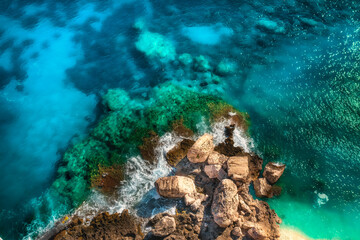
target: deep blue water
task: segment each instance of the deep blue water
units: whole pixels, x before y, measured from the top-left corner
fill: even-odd
[[[251,132],[258,151],[266,161],[283,161],[289,167],[280,183],[284,189],[284,195],[270,202],[286,224],[297,227],[311,237],[324,238],[357,239],[359,220],[360,103],[360,4],[354,1],[299,0],[281,1],[161,1],[108,0],[104,1],[17,1],[3,0],[0,4],[0,143],[0,236],[4,239],[17,239],[19,232],[25,233],[28,214],[34,209],[38,199],[53,181],[56,166],[67,146],[84,136],[102,112],[99,106],[100,97],[110,88],[123,88],[131,95],[146,100],[151,89],[166,81],[190,87],[194,90],[218,94],[241,110],[249,112],[252,121]],[[135,45],[142,30],[160,34],[174,46],[177,55],[188,53],[195,57],[201,55],[205,56],[221,78],[219,84],[209,83],[206,73],[195,73],[167,60],[158,61],[145,56]],[[232,69],[222,74],[218,66],[222,62]],[[141,30],[133,26],[141,23],[145,25]]]

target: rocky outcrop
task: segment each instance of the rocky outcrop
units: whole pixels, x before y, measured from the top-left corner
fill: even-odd
[[[220,175],[221,174],[220,171],[223,171],[221,165],[207,165],[204,167],[204,171],[208,177],[212,179],[215,178],[220,178],[219,174]]]
[[[227,227],[235,221],[238,217],[238,211],[237,213],[239,201],[237,192],[237,188],[235,184],[232,180],[228,179],[223,179],[219,184],[215,191],[214,196],[213,202],[211,207],[211,211],[213,215],[215,221],[219,226],[224,228]]]
[[[272,186],[269,184],[265,178],[259,178],[254,181],[254,187],[255,193],[257,197],[262,198],[266,197],[268,198],[272,198],[273,196],[274,195]]]
[[[154,227],[152,231],[153,235],[159,237],[164,237],[169,235],[175,231],[176,229],[176,225],[174,217],[166,216],[164,217],[154,225]]]
[[[228,176],[234,180],[239,181],[245,182],[248,180],[249,172],[249,157],[247,156],[236,156],[234,157],[230,157],[227,163]]]
[[[155,182],[155,185],[156,189],[160,196],[168,198],[181,198],[185,196],[186,194],[190,194],[196,192],[194,181],[191,178],[182,176],[172,176],[168,177],[164,177],[159,179]]]
[[[199,138],[189,150],[187,154],[187,157],[191,163],[198,163],[205,162],[207,159],[209,155],[214,149],[213,137],[209,134],[205,134]]]
[[[236,239],[272,240],[279,239],[279,224],[281,220],[265,201],[255,200],[249,192],[249,184],[254,181],[254,187],[258,197],[271,197],[275,192],[279,194],[279,187],[274,186],[269,183],[266,178],[258,178],[262,168],[263,160],[255,154],[244,153],[241,149],[231,146],[232,140],[231,127],[226,143],[220,148],[210,149],[213,147],[199,148],[199,146],[209,146],[210,141],[212,144],[212,137],[207,134],[201,137],[193,146],[193,152],[189,155],[190,149],[187,158],[182,159],[176,167],[176,175],[184,177],[188,179],[193,179],[194,188],[190,187],[190,193],[184,194],[185,190],[177,190],[175,195],[179,197],[183,195],[183,199],[184,205],[177,205],[177,214],[173,216],[176,222],[176,230],[169,235],[163,238],[167,240],[176,239],[215,239],[219,240]],[[164,190],[172,193],[172,189],[177,187],[168,187],[174,185],[165,181],[164,186]],[[192,162],[190,158],[195,156],[196,151],[202,154],[201,157]],[[157,221],[165,216],[158,215],[153,218]],[[231,149],[230,155],[226,155],[226,149]],[[205,154],[201,149],[212,150]],[[173,194],[163,194],[161,195],[173,197]],[[148,235],[146,239],[156,239]],[[220,149],[221,153],[215,150]]]
[[[102,213],[93,218],[89,225],[86,225],[82,219],[75,217],[73,219],[67,228],[49,239],[62,240],[87,239],[92,239],[131,240],[139,240],[145,238],[141,230],[139,222],[133,216],[132,217],[126,209],[121,214],[115,213],[116,214]]]
[[[184,157],[186,157],[188,151],[192,146],[194,143],[195,142],[189,139],[183,139],[182,141],[168,152],[167,151],[166,157],[168,164],[175,167]]]
[[[228,134],[227,143],[223,145],[222,152],[215,151],[211,136],[207,134],[198,139],[188,152],[187,156],[176,164],[175,176],[162,177],[155,182],[156,189],[160,196],[169,199],[175,198],[176,214],[165,213],[159,213],[151,219],[143,219],[146,228],[144,228],[147,233],[145,237],[141,234],[139,222],[131,217],[127,211],[116,215],[102,214],[92,220],[89,226],[85,226],[81,220],[76,220],[52,239],[108,239],[185,240],[195,240],[199,239],[214,240],[242,239],[263,240],[275,240],[280,238],[280,232],[279,225],[282,221],[266,202],[254,199],[249,192],[249,185],[253,182],[256,195],[260,197],[271,197],[281,192],[281,188],[273,185],[267,178],[258,178],[262,167],[263,160],[255,154],[245,153],[239,148],[231,146],[231,134]],[[267,164],[266,176],[278,180],[278,176],[284,172]],[[225,149],[233,149],[227,156]],[[104,231],[109,231],[109,235],[105,235]],[[193,157],[193,162],[189,160]]]
[[[268,183],[273,184],[277,182],[283,173],[285,169],[285,165],[284,164],[269,162],[265,167],[263,174],[264,178],[265,178],[270,182]]]
[[[207,160],[207,164],[212,165],[221,165],[225,163],[228,159],[228,157],[218,152],[214,151],[212,151],[209,155]]]

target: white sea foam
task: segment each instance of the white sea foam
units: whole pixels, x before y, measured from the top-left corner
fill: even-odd
[[[138,207],[139,202],[145,200],[149,201],[160,198],[156,191],[154,191],[154,183],[158,178],[169,175],[173,168],[167,164],[165,157],[165,153],[175,146],[182,139],[173,133],[168,133],[160,138],[159,144],[156,149],[157,163],[155,166],[150,164],[143,160],[140,156],[132,157],[128,160],[125,166],[125,173],[126,177],[119,188],[118,197],[114,198],[108,197],[94,190],[88,200],[75,211],[76,215],[86,218],[91,218],[100,212],[105,211],[110,213],[121,212],[125,209],[129,209],[131,212],[136,213]],[[164,208],[159,211],[163,211],[171,209]],[[155,213],[158,211],[151,209]]]
[[[314,191],[315,195],[316,193],[316,198],[315,202],[314,207],[321,207],[321,206],[326,204],[329,200],[329,198],[325,193],[317,192],[319,191]]]
[[[253,139],[246,134],[244,130],[238,127],[235,127],[233,134],[234,146],[237,147],[241,147],[245,152],[249,153],[253,151],[254,149],[254,143]],[[224,130],[227,125],[228,127],[231,123],[231,121],[226,119],[224,119],[211,125],[211,133],[214,137],[214,141],[215,145],[225,141],[226,138]]]

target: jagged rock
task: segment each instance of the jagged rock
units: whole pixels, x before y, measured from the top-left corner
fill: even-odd
[[[227,160],[228,176],[234,180],[239,181],[245,182],[248,180],[249,170],[249,166],[248,161],[249,163],[249,157],[247,156],[233,156],[235,157],[230,157],[228,161]]]
[[[202,164],[198,163],[191,163],[187,158],[183,158],[176,166],[176,170],[175,174],[180,176],[184,176],[193,175],[197,174],[201,172],[201,168]]]
[[[154,225],[154,229],[152,231],[153,235],[159,237],[163,237],[167,236],[172,233],[176,230],[176,226],[175,219],[172,217],[166,216],[164,217]]]
[[[249,176],[252,181],[258,178],[262,169],[263,161],[264,160],[257,155],[249,155],[249,172],[250,172]]]
[[[172,166],[176,166],[186,155],[188,151],[194,143],[194,141],[189,139],[184,139],[173,148],[169,151],[167,152],[166,157],[168,163]]]
[[[98,215],[90,222],[90,225],[85,225],[81,219],[74,218],[68,227],[53,237],[50,237],[50,239],[59,240],[88,239],[105,239],[122,240],[126,239],[131,240],[138,240],[143,239],[143,235],[140,229],[140,226],[137,220],[133,216],[132,217],[126,209],[121,214],[117,213],[113,214],[110,214],[106,212]]]
[[[160,196],[168,198],[179,198],[183,197],[187,194],[195,193],[196,191],[194,181],[190,178],[182,176],[171,176],[169,177],[163,177],[159,179],[155,182],[155,186]]]
[[[256,196],[260,198],[265,198],[263,197],[272,198],[273,196],[273,191],[272,187],[267,181],[265,178],[260,178],[254,181],[254,188]]]
[[[192,204],[198,200],[200,200],[200,203],[204,201],[208,198],[208,196],[201,193],[193,193],[189,194],[186,194],[184,197],[184,201],[186,206],[192,205]]]
[[[232,231],[231,233],[233,233],[231,234],[237,237],[242,237],[243,235],[242,231],[240,227],[235,227]]]
[[[273,184],[277,182],[283,173],[285,169],[285,164],[282,164],[270,162],[265,166],[263,174],[264,179],[265,177],[269,182],[269,183]]]
[[[264,240],[268,238],[268,234],[266,230],[261,227],[262,226],[256,225],[258,226],[253,227],[250,229],[248,231],[249,236],[254,240]]]
[[[239,202],[239,200],[237,192],[237,188],[235,184],[231,179],[225,179],[220,182],[218,186],[215,190],[213,202],[211,207],[211,211],[213,215],[215,222],[221,227],[227,227],[237,219],[238,215],[237,211]]]
[[[272,188],[274,196],[280,196],[282,191],[282,187],[275,185],[273,185]]]
[[[188,151],[187,156],[190,162],[195,163],[205,162],[207,159],[210,153],[214,150],[213,138],[214,137],[209,134],[204,134],[204,135],[200,137]]]
[[[221,165],[207,165],[204,167],[204,171],[208,177],[213,179],[214,178],[219,178],[219,173],[222,168]]]
[[[172,234],[163,239],[166,240],[186,240],[186,238],[184,237],[185,236]]]
[[[215,151],[214,151],[210,153],[208,157],[207,162],[210,165],[221,165],[227,161],[228,159],[228,157]]]

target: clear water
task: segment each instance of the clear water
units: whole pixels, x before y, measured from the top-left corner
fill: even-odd
[[[360,232],[359,182],[360,140],[360,44],[359,12],[360,4],[355,1],[305,0],[275,1],[166,1],[96,0],[78,1],[55,1],[47,0],[25,1],[2,0],[0,4],[0,143],[0,236],[4,239],[17,239],[25,233],[32,213],[53,180],[57,164],[68,145],[81,139],[95,122],[101,111],[99,107],[100,96],[109,88],[123,88],[132,96],[147,101],[151,89],[166,81],[190,87],[198,91],[215,93],[251,116],[251,132],[256,150],[268,161],[281,161],[287,163],[287,169],[280,183],[284,190],[283,196],[269,201],[287,225],[294,226],[314,238],[358,239]],[[221,74],[221,85],[209,84],[205,74],[195,74],[165,61],[152,60],[136,49],[135,45],[140,31],[133,26],[142,22],[148,31],[162,35],[174,46],[177,54],[188,53],[194,56],[204,55],[214,68],[222,61],[230,64],[228,74]],[[54,218],[61,211],[54,205],[52,209]],[[39,214],[37,218],[48,218]]]

